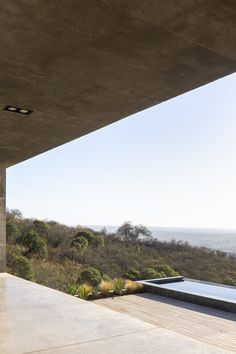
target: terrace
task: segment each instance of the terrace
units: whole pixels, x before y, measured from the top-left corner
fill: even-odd
[[[144,353],[190,353],[220,354],[234,352],[236,347],[235,333],[235,315],[215,310],[207,310],[195,305],[189,305],[176,301],[167,301],[162,298],[152,294],[138,295],[129,295],[120,297],[89,302],[71,296],[10,275],[3,272],[0,276],[0,341],[1,353],[7,354],[26,353],[102,353]]]

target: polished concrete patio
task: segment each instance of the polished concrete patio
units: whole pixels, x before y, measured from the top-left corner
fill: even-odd
[[[90,302],[84,301],[54,290],[12,276],[6,273],[0,273],[0,354],[35,353],[57,353],[61,354],[74,353],[144,353],[197,353],[210,353],[214,354],[231,352],[216,346],[201,342],[188,336],[172,331],[113,310],[102,307]]]

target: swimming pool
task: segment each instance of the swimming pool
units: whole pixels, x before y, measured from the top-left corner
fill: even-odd
[[[222,285],[214,283],[202,281],[180,277],[173,277],[169,278],[151,279],[143,281],[140,281],[145,287],[147,291],[161,295],[181,300],[206,306],[220,309],[232,312],[236,312],[236,287],[232,286]]]

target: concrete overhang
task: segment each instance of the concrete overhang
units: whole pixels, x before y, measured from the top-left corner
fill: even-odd
[[[234,72],[236,68],[236,0],[146,0],[60,0],[56,1],[44,0],[1,0],[0,5],[1,16],[0,27],[1,34],[0,41],[1,48],[0,65],[1,91],[0,96],[0,168],[5,168],[93,131],[134,113],[164,101]],[[3,110],[6,105],[10,105],[34,110],[32,114],[24,115]]]

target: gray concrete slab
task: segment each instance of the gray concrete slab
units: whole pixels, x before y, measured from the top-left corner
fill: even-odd
[[[120,352],[129,353],[174,353],[179,352],[184,353],[228,353],[226,351],[211,345],[204,344],[195,340],[148,323],[97,305],[93,303],[84,301],[54,290],[18,278],[5,273],[0,273],[0,354],[42,353],[101,353],[116,353]]]
[[[56,348],[52,350],[45,351],[44,354],[89,354],[87,353],[99,354],[103,353],[110,354],[155,354],[225,354],[230,352],[221,349],[213,346],[208,346],[190,338],[162,328],[156,328],[156,329],[120,336],[108,338],[93,342],[82,343],[78,345],[60,348]]]
[[[236,71],[236,3],[232,0],[219,0],[215,1],[193,0],[184,1],[168,0],[145,1],[141,0],[63,0],[57,1],[37,0],[0,0],[1,26],[0,46],[1,50],[0,63],[1,90],[0,99],[0,168],[7,167],[67,142],[142,110],[232,73]],[[30,116],[1,110],[7,105],[30,109],[34,111]]]

